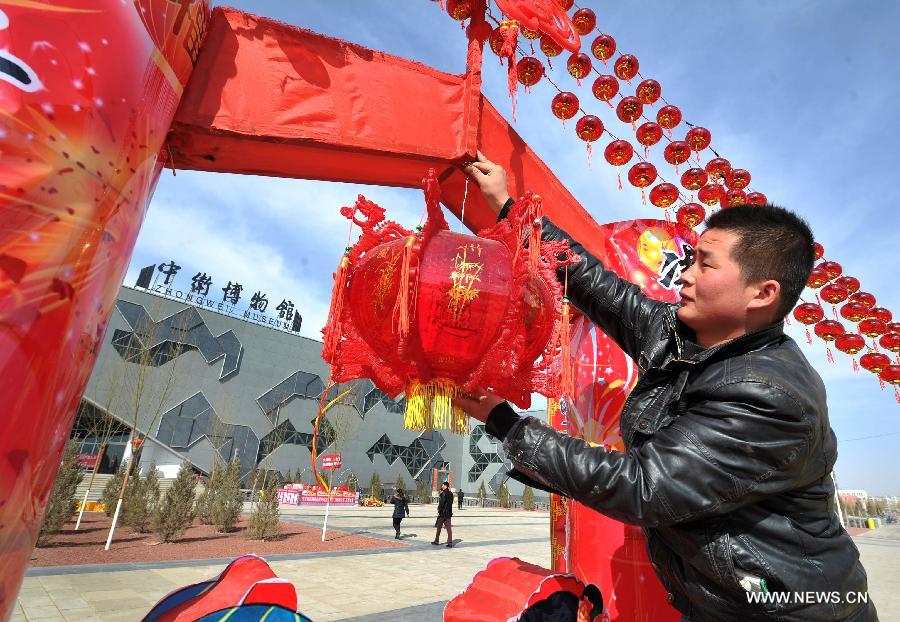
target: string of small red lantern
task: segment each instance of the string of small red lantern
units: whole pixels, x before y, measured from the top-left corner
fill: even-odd
[[[655,80],[644,79],[635,56],[618,51],[615,39],[596,28],[596,16],[592,10],[576,6],[573,22],[582,36],[596,30],[599,35],[592,44],[593,56],[605,63],[615,53],[619,53],[614,68],[615,76],[600,73],[588,56],[579,50],[570,56],[566,69],[579,82],[592,71],[599,76],[592,90],[597,98],[612,106],[611,100],[618,94],[617,118],[632,125],[638,142],[645,146],[645,156],[628,171],[629,183],[642,189],[642,197],[646,204],[645,189],[658,179],[659,183],[650,190],[651,203],[667,210],[680,199],[682,203],[677,215],[679,222],[693,229],[705,219],[705,210],[697,203],[685,201],[677,187],[664,179],[647,159],[649,147],[665,137],[669,143],[664,151],[664,158],[676,167],[689,161],[693,150],[697,164],[702,164],[698,153],[708,147],[716,157],[703,168],[691,167],[681,177],[682,186],[691,191],[698,190],[698,199],[711,208],[717,203],[725,207],[745,203],[767,203],[767,197],[759,192],[744,193],[752,176],[745,169],[735,169],[712,148],[710,130],[685,122],[690,127],[684,141],[672,140],[670,131],[683,121],[681,111],[662,96],[661,85]],[[859,289],[858,279],[841,275],[841,265],[827,261],[817,265],[809,284],[812,289],[821,288],[826,301],[831,302],[837,318],[837,303],[848,301],[841,309],[842,316],[856,322],[861,333],[874,340],[857,365],[855,354],[865,348],[865,341],[858,333],[848,333],[838,320],[825,320],[821,305],[801,301],[793,312],[796,319],[807,325],[807,338],[811,342],[808,326],[814,322],[816,335],[825,341],[828,360],[834,362],[829,343],[851,356],[855,371],[860,366],[876,375],[883,388],[883,381],[894,385],[896,398],[900,403],[900,354],[895,363],[877,348],[875,337],[885,349],[900,353],[900,323],[893,322],[889,309],[874,306],[874,296],[858,291],[845,293],[848,278]],[[581,112],[583,116],[576,122],[576,134],[587,143],[589,163],[592,143],[606,133],[613,139],[604,152],[606,160],[617,168],[629,162],[635,154],[632,144],[615,136],[598,117],[587,113],[576,95],[560,88],[547,73],[540,61],[526,54],[516,40],[515,46],[523,57],[515,66],[516,77],[528,91],[544,77],[558,91],[551,104],[552,113],[564,122]],[[540,46],[552,70],[551,58],[560,55],[563,48],[550,38],[523,27],[521,31],[531,41],[541,36]],[[469,0],[448,0],[447,11],[462,22],[472,13]],[[494,48],[493,32],[489,46],[501,57],[508,56],[510,91],[514,107],[513,56],[508,54],[509,42],[504,39],[505,55]],[[621,94],[617,77],[629,81],[637,76],[642,79],[633,97]],[[652,105],[658,101],[663,101],[655,123],[645,116],[643,104]],[[463,18],[450,10],[464,5],[470,7]],[[569,0],[558,0],[567,11],[575,4]],[[499,22],[488,10],[488,16],[501,28],[509,21]],[[646,121],[639,127],[635,124],[640,118]],[[818,244],[816,260],[822,257]]]

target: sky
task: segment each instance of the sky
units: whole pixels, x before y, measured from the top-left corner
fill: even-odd
[[[900,289],[896,285],[900,211],[889,190],[896,183],[900,157],[896,131],[900,97],[900,41],[895,31],[900,19],[900,3],[805,0],[736,0],[726,3],[680,1],[579,0],[597,13],[599,28],[615,37],[621,50],[638,56],[642,75],[660,81],[664,98],[680,107],[687,121],[710,129],[715,149],[735,165],[752,171],[751,187],[806,218],[829,258],[837,261],[885,306],[900,316]],[[182,171],[162,174],[138,240],[124,284],[133,285],[142,266],[174,260],[188,273],[207,272],[221,288],[227,281],[241,282],[247,289],[267,291],[272,305],[284,298],[292,300],[303,317],[302,335],[318,339],[326,316],[334,271],[347,240],[348,226],[338,210],[362,194],[388,209],[388,217],[410,228],[418,223],[424,204],[419,190]],[[431,0],[243,1],[230,3],[237,8],[424,63],[451,73],[464,72],[466,41],[461,28]],[[810,347],[796,321],[787,330],[801,345],[827,384],[830,422],[840,442],[836,473],[840,488],[864,488],[871,494],[900,495],[900,409],[890,388],[883,390],[868,372],[853,373],[848,357],[836,351],[837,364],[829,364],[819,339]],[[515,128],[598,223],[662,216],[658,208],[642,205],[637,189],[618,190],[614,170],[602,160],[602,139],[589,169],[584,143],[574,134],[574,119],[565,127],[549,112],[554,90],[545,80],[526,95],[520,88]],[[614,131],[628,138],[631,130],[591,95],[589,79],[579,88],[565,70],[565,54],[554,61],[553,81],[578,95],[587,112],[598,115]],[[511,119],[505,69],[486,51],[483,91],[506,118]],[[657,164],[668,180],[677,181],[670,165]],[[459,221],[447,214],[453,230],[460,230]]]

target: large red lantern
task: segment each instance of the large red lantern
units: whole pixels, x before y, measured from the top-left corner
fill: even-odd
[[[637,75],[639,68],[639,63],[637,58],[630,54],[623,54],[614,62],[614,74],[620,79],[629,81]]]
[[[889,322],[887,325],[887,332],[891,334],[900,334],[900,322]]]
[[[592,87],[592,91],[595,97],[600,100],[608,103],[612,107],[610,101],[619,91],[619,83],[615,76],[604,74],[599,76],[595,80]]]
[[[559,92],[553,99],[551,103],[551,108],[554,115],[564,121],[570,119],[576,115],[579,109],[579,101],[576,95],[570,92]]]
[[[735,189],[728,189],[722,196],[720,203],[723,208],[733,207],[739,205],[747,204],[747,198],[743,190]]]
[[[846,300],[850,293],[845,287],[836,283],[830,283],[821,288],[820,294],[821,298],[827,302],[833,305],[839,304],[845,300]]]
[[[554,38],[545,34],[541,36],[540,43],[540,49],[549,59],[557,56],[561,54],[563,50],[563,46],[558,43]]]
[[[575,29],[578,34],[583,36],[588,34],[593,31],[596,25],[596,16],[593,10],[586,8],[580,8],[572,15],[572,22]]]
[[[610,59],[615,52],[617,45],[615,40],[612,36],[605,34],[600,34],[593,42],[591,48],[592,53],[597,59],[602,61],[605,64],[608,59]]]
[[[822,320],[815,325],[814,330],[817,336],[829,343],[845,333],[845,329],[838,321],[832,320]],[[830,347],[826,347],[826,353],[828,361],[832,363],[835,361],[832,353]]]
[[[567,71],[576,79],[578,84],[581,85],[581,79],[588,75],[593,67],[589,56],[581,51],[570,56],[567,62]]]
[[[657,171],[654,165],[648,162],[638,162],[629,169],[628,176],[629,182],[634,186],[642,189],[642,202],[646,205],[646,195],[645,188],[651,185],[657,179]]]
[[[705,210],[701,204],[691,202],[683,205],[677,210],[676,218],[679,223],[690,228],[693,228],[700,224],[705,218]]]
[[[598,140],[603,132],[604,128],[603,121],[594,115],[585,115],[580,118],[576,124],[576,132],[579,138],[584,141],[589,143]]]
[[[653,79],[644,79],[638,86],[636,90],[636,95],[644,104],[651,105],[660,99],[661,95],[661,86],[659,82]]]
[[[363,231],[358,242],[348,251],[335,278],[335,287],[324,337],[323,358],[331,364],[334,383],[369,377],[387,395],[407,394],[406,426],[411,429],[447,428],[460,433],[467,429],[467,417],[451,404],[452,397],[485,386],[522,407],[527,407],[532,392],[558,392],[560,380],[552,378],[550,352],[558,345],[562,311],[561,292],[555,274],[559,252],[568,253],[567,244],[546,243],[532,237],[528,254],[520,251],[540,213],[539,199],[529,195],[515,204],[509,218],[481,232],[479,238],[450,231],[440,209],[440,190],[432,169],[424,181],[428,218],[422,232],[414,233],[384,219],[385,210],[361,197],[354,206],[340,211]],[[539,357],[547,361],[533,365]]]
[[[847,333],[840,336],[835,339],[835,347],[839,350],[851,356],[853,365],[854,372],[858,371],[859,366],[855,356],[859,352],[863,350],[865,346],[865,340],[859,334],[853,333]]]
[[[631,161],[634,153],[632,145],[627,140],[615,140],[608,144],[604,151],[604,156],[608,163],[616,167],[618,182],[618,186],[621,191],[622,183],[619,167],[624,165]]]
[[[667,182],[662,182],[652,188],[649,195],[650,202],[655,206],[666,209],[676,202],[679,196],[679,192],[676,186]]]
[[[464,21],[470,18],[473,10],[473,0],[447,0],[446,10],[452,18],[458,21]]]
[[[825,261],[818,265],[828,274],[830,280],[838,278],[842,273],[842,267],[839,263],[831,261]]]

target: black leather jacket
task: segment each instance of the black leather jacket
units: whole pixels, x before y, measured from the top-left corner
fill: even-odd
[[[867,580],[855,545],[835,514],[835,493],[831,472],[836,459],[836,438],[829,425],[823,382],[780,323],[705,350],[691,344],[692,331],[675,317],[676,306],[648,299],[637,286],[617,277],[572,240],[572,249],[584,259],[569,269],[569,297],[574,305],[622,347],[641,369],[639,379],[623,408],[620,425],[626,452],[613,452],[591,446],[530,418],[514,421],[509,406],[501,403],[489,416],[487,431],[502,440],[514,467],[513,478],[571,498],[615,519],[644,527],[649,557],[674,606],[693,622],[774,620],[791,621],[878,620],[873,603],[859,604],[857,594],[867,592]],[[790,593],[790,602],[751,605],[741,579],[764,578],[769,592],[815,592],[813,603],[802,603]],[[545,220],[544,239],[568,239],[568,235]]]

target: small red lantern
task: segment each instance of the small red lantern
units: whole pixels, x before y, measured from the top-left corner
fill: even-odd
[[[646,205],[646,194],[644,189],[652,184],[657,179],[657,171],[654,165],[648,162],[638,162],[629,169],[628,176],[629,182],[634,186],[642,189],[642,202]]]
[[[636,90],[636,95],[644,104],[651,105],[660,99],[661,95],[661,86],[659,82],[653,79],[646,79],[640,82]]]
[[[623,54],[614,62],[614,74],[620,79],[629,81],[637,75],[639,68],[639,63],[637,58],[630,54]]]
[[[900,402],[900,392],[897,392],[900,385],[900,365],[894,364],[886,365],[879,374],[879,380],[894,385],[895,389],[895,394],[898,402]]]
[[[545,34],[541,36],[540,43],[540,49],[549,59],[557,56],[562,53],[563,47],[553,38]]]
[[[816,324],[814,329],[817,336],[828,342],[835,340],[839,336],[845,334],[845,330],[842,324],[834,320],[827,320],[823,319]]]
[[[900,322],[891,322],[887,324],[887,332],[891,334],[900,334]]]
[[[854,293],[849,297],[849,301],[857,302],[863,305],[868,309],[870,309],[875,306],[876,302],[876,298],[871,294],[867,292],[862,291],[858,291]]]
[[[893,318],[892,313],[889,309],[882,307],[872,307],[869,311],[869,317],[875,318],[880,320],[886,324],[890,323]]]
[[[741,189],[745,188],[749,185],[751,178],[749,171],[735,168],[725,175],[725,182],[726,186],[731,189]]]
[[[858,291],[860,287],[860,283],[858,279],[852,276],[847,275],[843,275],[836,279],[835,283],[840,285],[844,287],[848,290],[850,294],[854,293]]]
[[[659,109],[657,116],[658,123],[664,128],[670,131],[671,136],[671,129],[677,126],[682,121],[682,115],[680,110],[678,107],[671,105],[666,105]]]
[[[633,126],[635,121],[641,117],[643,112],[643,104],[635,96],[626,96],[620,100],[616,108],[616,113],[619,119],[625,122],[630,122]]]
[[[645,147],[645,158],[648,152],[648,147],[657,143],[662,137],[662,129],[656,122],[648,121],[639,126],[636,131],[636,140]]]
[[[681,183],[683,187],[689,190],[694,191],[698,190],[708,183],[708,174],[703,169],[694,167],[687,170],[681,175]]]
[[[565,11],[570,10],[574,4],[574,0],[556,0],[557,4]]]
[[[575,29],[578,34],[583,36],[588,34],[593,31],[596,25],[596,16],[593,10],[586,8],[580,8],[572,16],[572,22]]]
[[[742,190],[734,189],[729,189],[724,194],[720,202],[721,206],[724,208],[733,207],[738,205],[747,204],[746,195]]]
[[[886,323],[878,319],[869,317],[860,321],[858,327],[859,332],[864,335],[873,339],[887,332],[887,327]]]
[[[767,203],[767,199],[766,195],[760,192],[751,192],[746,195],[746,203],[756,205],[763,205]]]
[[[541,62],[537,59],[533,57],[524,57],[517,63],[516,67],[517,79],[522,84],[528,89],[538,83],[544,77],[544,68]]]
[[[576,132],[580,139],[586,142],[592,142],[597,140],[602,135],[604,128],[603,122],[597,117],[593,115],[585,115],[580,118],[576,124]]]
[[[724,158],[718,157],[711,160],[706,164],[705,169],[713,180],[724,180],[731,170],[730,162]]]
[[[656,206],[665,209],[669,207],[677,201],[679,196],[679,192],[676,186],[667,182],[662,182],[653,187],[648,195],[651,203]]]
[[[664,159],[671,164],[675,165],[677,174],[679,165],[689,160],[692,151],[686,141],[672,141],[664,148]]]
[[[812,303],[802,303],[794,309],[793,314],[796,319],[803,324],[808,325],[816,324],[824,319],[824,312],[819,304]]]
[[[131,443],[133,452],[137,452],[141,447],[143,443],[143,439],[139,437],[134,437],[131,439]]]
[[[839,313],[845,318],[854,323],[857,323],[869,316],[869,308],[858,302],[851,300],[842,306]]]
[[[618,186],[621,191],[622,185],[621,176],[618,168],[628,163],[632,158],[634,153],[632,145],[627,140],[615,140],[607,145],[604,151],[604,156],[608,163],[616,167],[618,180]]]
[[[873,373],[879,374],[882,370],[891,364],[890,358],[885,354],[875,351],[870,351],[862,356],[859,362],[861,367]]]
[[[593,42],[591,48],[592,54],[599,60],[605,63],[615,53],[617,45],[615,40],[611,35],[601,34]]]
[[[678,209],[676,216],[677,221],[681,224],[688,227],[693,228],[700,224],[705,218],[705,210],[701,204],[691,202],[683,205]]]
[[[824,249],[822,245],[818,242],[814,242],[813,247],[814,245],[814,256],[815,260],[821,259],[824,254]]]
[[[818,289],[830,281],[830,278],[827,272],[819,266],[815,266],[811,272],[807,282],[808,286],[814,289]]]
[[[825,261],[818,265],[828,274],[830,280],[838,278],[842,273],[842,267],[839,263],[830,261]]]
[[[551,107],[553,114],[558,118],[564,121],[570,119],[576,115],[579,109],[579,101],[576,95],[570,92],[560,92],[552,99]]]
[[[446,9],[448,13],[453,19],[461,22],[470,18],[473,10],[473,0],[447,0],[447,4]]]
[[[685,141],[690,147],[694,151],[698,153],[708,147],[711,142],[711,134],[708,129],[701,127],[693,127],[686,133]]]
[[[835,346],[838,350],[850,355],[854,355],[863,350],[865,346],[865,341],[859,334],[853,333],[847,333],[840,336],[835,339]]]
[[[536,40],[541,37],[541,32],[538,30],[534,30],[521,25],[520,28],[520,33],[527,39],[531,41]],[[532,52],[533,54],[533,47]]]
[[[833,305],[839,304],[847,299],[850,293],[845,287],[835,283],[830,283],[822,287],[820,294],[821,298],[827,302]]]
[[[698,200],[703,203],[709,206],[713,206],[719,203],[724,195],[725,189],[721,186],[714,183],[708,183],[699,190],[698,195]]]
[[[567,62],[567,71],[576,79],[578,84],[581,85],[581,79],[588,75],[591,71],[592,65],[590,57],[581,51],[570,56]]]
[[[887,332],[880,337],[878,342],[881,347],[894,353],[900,353],[900,334]]]
[[[619,91],[619,83],[615,76],[604,74],[599,76],[594,82],[592,89],[594,96],[601,101],[606,101],[612,108],[610,101]]]

